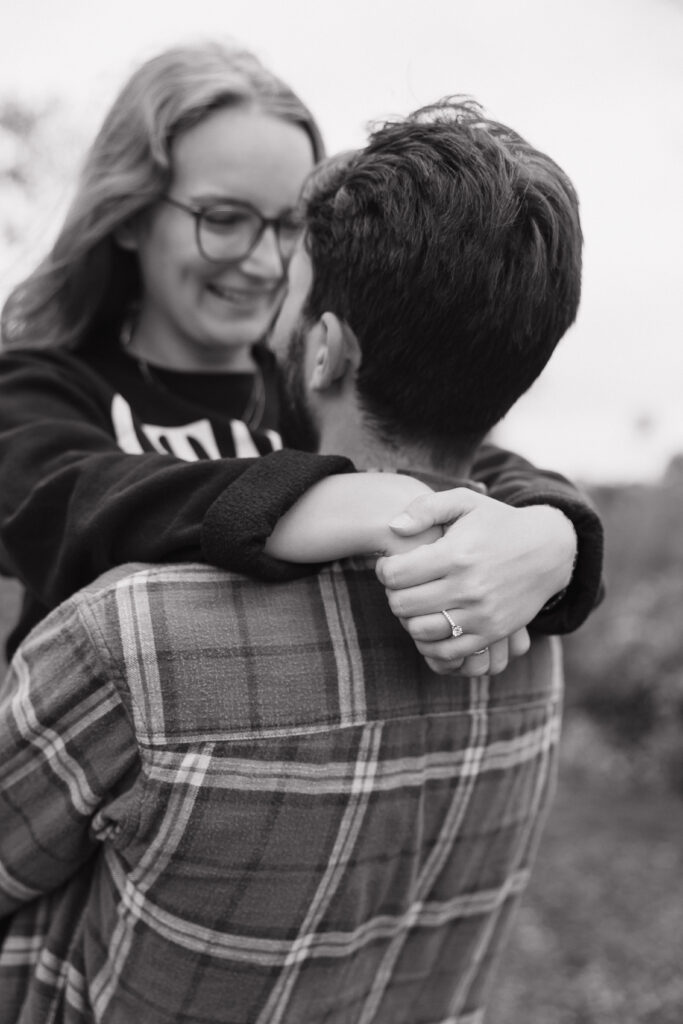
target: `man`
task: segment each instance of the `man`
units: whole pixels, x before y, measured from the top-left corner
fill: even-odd
[[[203,566],[145,567],[116,570],[53,612],[16,655],[0,708],[0,746],[7,752],[0,770],[0,913],[25,914],[25,942],[8,943],[3,988],[9,1003],[31,962],[32,975],[20,1021],[186,1022],[479,1022],[482,1017],[491,974],[529,870],[551,791],[560,718],[561,670],[555,641],[540,637],[500,675],[467,679],[432,675],[387,607],[369,559],[337,563],[314,577],[272,587]],[[312,181],[304,211],[304,238],[289,266],[289,293],[272,338],[284,372],[292,428],[367,468],[419,473],[437,488],[465,478],[475,445],[537,376],[577,312],[581,242],[576,196],[562,170],[508,129],[487,120],[475,105],[449,102],[378,130],[365,150],[330,165]],[[451,609],[420,624],[426,642],[458,629]]]

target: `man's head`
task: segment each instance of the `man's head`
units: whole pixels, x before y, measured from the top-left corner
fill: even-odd
[[[328,393],[336,398],[352,379],[355,397],[369,429],[385,442],[419,444],[430,450],[434,461],[468,454],[537,377],[577,313],[580,291],[582,239],[575,191],[561,168],[510,129],[487,119],[472,101],[447,100],[377,129],[365,149],[330,162],[314,175],[303,196],[305,241],[290,265],[290,292],[273,336],[280,359],[292,336],[286,371],[300,401],[307,393],[316,426]],[[325,345],[339,335],[341,357],[336,348],[325,367]]]

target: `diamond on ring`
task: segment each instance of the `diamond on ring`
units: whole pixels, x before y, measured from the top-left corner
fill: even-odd
[[[448,623],[451,630],[451,634],[453,638],[457,638],[462,635],[464,631],[463,628],[455,623],[448,611],[442,609],[441,613],[445,618]]]

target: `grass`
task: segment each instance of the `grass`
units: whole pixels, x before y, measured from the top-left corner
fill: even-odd
[[[600,488],[593,495],[605,521],[608,598],[583,628],[566,641],[567,696],[558,792],[539,851],[532,882],[518,918],[488,1014],[487,1024],[680,1024],[683,1020],[683,715],[683,487],[674,481],[658,487]]]
[[[683,975],[680,962],[683,945],[683,802],[673,791],[637,785],[625,769],[624,756],[609,748],[592,723],[574,713],[566,722],[557,795],[538,854],[532,882],[515,925],[488,1014],[486,1024],[679,1024],[683,1019]]]

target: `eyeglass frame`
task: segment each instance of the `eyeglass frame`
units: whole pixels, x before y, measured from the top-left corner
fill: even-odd
[[[195,241],[200,255],[208,262],[215,264],[226,264],[237,263],[248,257],[258,245],[267,229],[272,228],[277,243],[280,259],[285,267],[292,255],[283,253],[280,237],[280,228],[284,217],[266,218],[258,209],[248,202],[240,200],[226,199],[207,204],[193,204],[185,203],[165,193],[158,198],[187,213],[193,217],[195,224]],[[255,215],[260,222],[260,227],[252,243],[244,253],[229,259],[217,259],[208,255],[202,245],[201,240],[201,226],[202,218],[212,210],[224,206],[233,206],[247,211]]]

